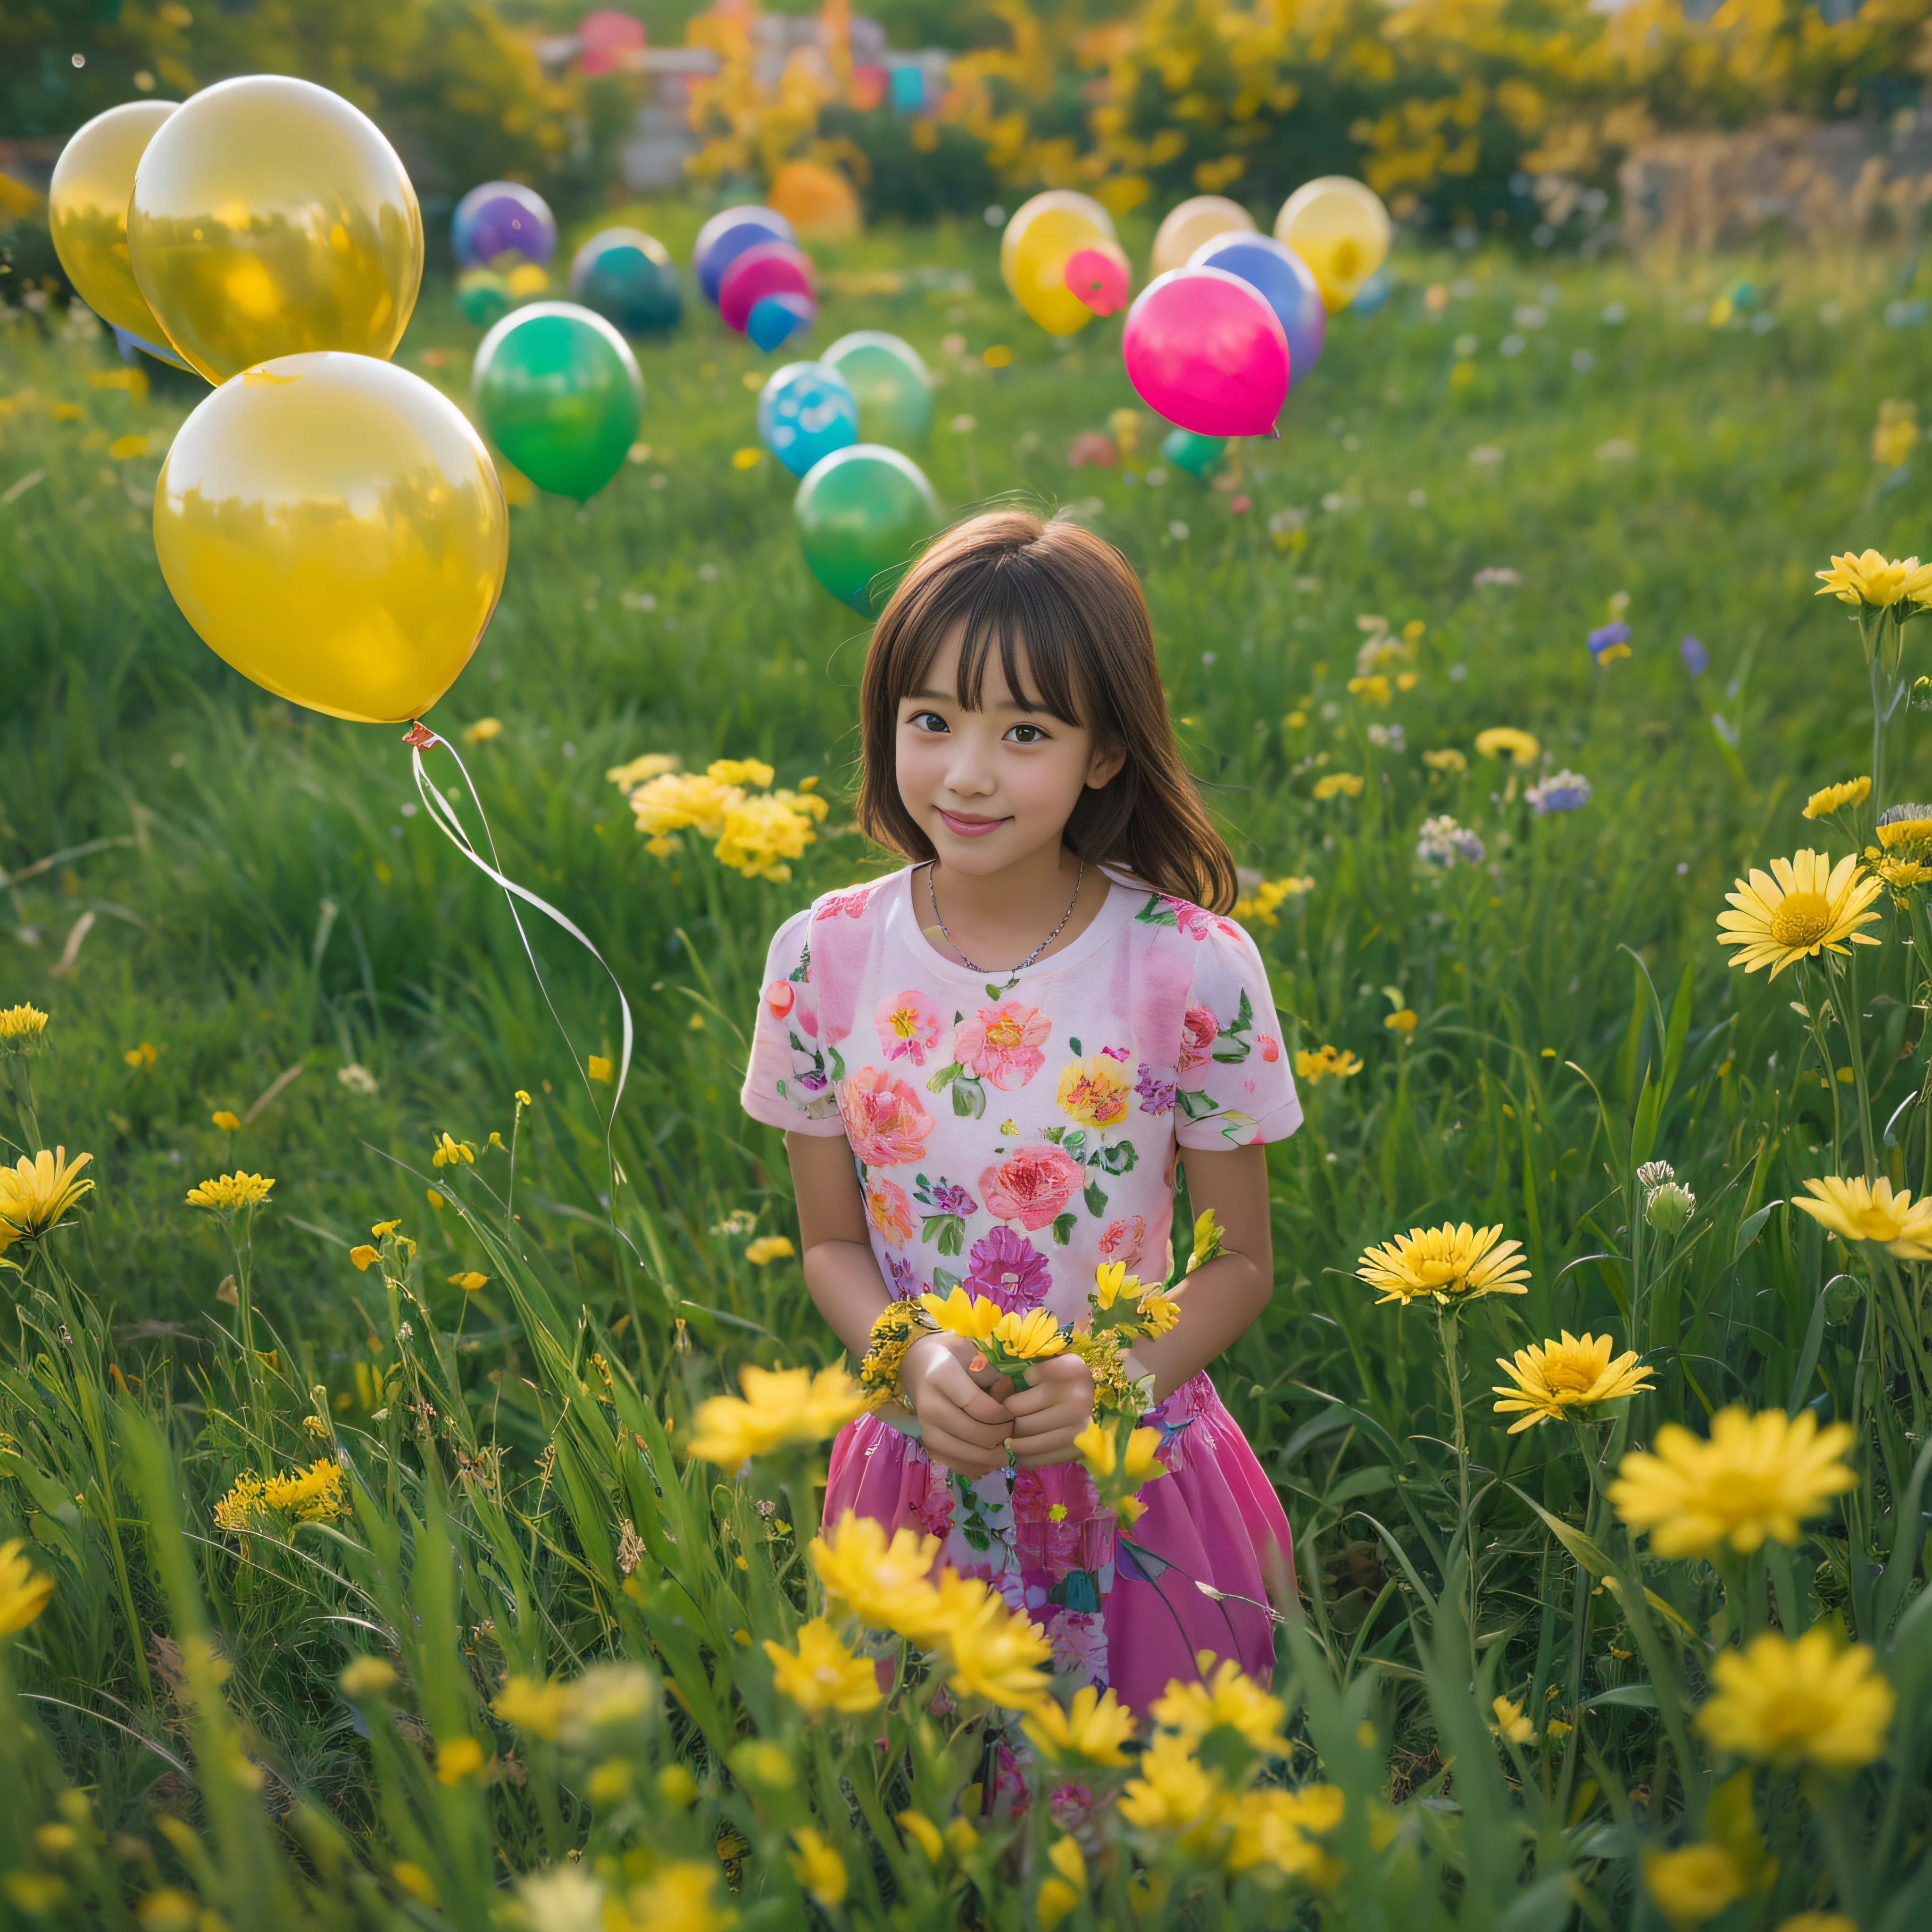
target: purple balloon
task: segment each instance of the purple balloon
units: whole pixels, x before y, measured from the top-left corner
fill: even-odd
[[[776,211],[763,206],[751,206],[730,208],[709,219],[700,230],[694,247],[692,266],[705,299],[716,304],[723,274],[734,259],[749,248],[772,240],[792,242],[796,239],[790,223]]]
[[[452,224],[452,239],[458,260],[464,267],[490,266],[506,254],[539,266],[548,265],[555,250],[557,230],[554,216],[542,198],[530,188],[516,183],[494,181],[471,190],[458,203]]]
[[[1129,310],[1122,344],[1129,380],[1144,402],[1176,426],[1208,437],[1272,434],[1289,385],[1290,356],[1285,332],[1274,312],[1252,284],[1217,268],[1190,266],[1162,274],[1144,290]]]
[[[1212,266],[1238,276],[1257,290],[1280,320],[1289,346],[1291,391],[1312,371],[1324,340],[1326,312],[1314,276],[1298,253],[1273,237],[1235,231],[1212,238],[1192,255],[1190,266]]]

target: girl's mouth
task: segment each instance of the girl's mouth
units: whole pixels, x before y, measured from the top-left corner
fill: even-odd
[[[959,814],[940,809],[939,815],[948,830],[957,836],[966,838],[976,838],[988,835],[1009,821],[1005,818],[987,818]]]

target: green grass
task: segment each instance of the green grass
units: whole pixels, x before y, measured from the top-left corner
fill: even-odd
[[[808,1723],[788,1712],[757,1646],[807,1603],[798,1546],[814,1520],[802,1465],[723,1483],[668,1448],[742,1362],[834,1358],[794,1262],[748,1265],[738,1211],[795,1233],[778,1138],[736,1104],[748,1014],[771,928],[810,896],[887,862],[855,834],[854,707],[864,634],[815,586],[769,458],[749,471],[751,370],[770,366],[707,316],[643,350],[646,458],[586,509],[545,499],[513,512],[510,576],[477,658],[429,722],[460,741],[484,716],[503,732],[465,753],[508,869],[587,929],[638,1016],[639,1045],[611,1140],[625,1178],[608,1216],[602,1104],[572,1066],[616,1040],[608,983],[568,941],[532,928],[571,1046],[554,1027],[500,898],[415,811],[400,733],[300,714],[244,683],[203,647],[169,600],[143,505],[187,383],[144,400],[88,385],[100,345],[15,325],[0,346],[0,998],[53,1016],[1,1124],[9,1156],[40,1144],[88,1150],[95,1190],[9,1276],[22,1339],[0,1376],[0,1516],[56,1580],[50,1607],[4,1654],[38,1701],[0,1737],[24,1796],[0,1828],[0,1912],[122,1925],[131,1900],[183,1887],[234,1926],[511,1923],[509,1880],[581,1846],[615,1896],[728,1829],[748,1844],[734,1906],[748,1926],[809,1913],[784,1855],[814,1815],[850,1871],[854,1924],[1030,1922],[1048,1866],[1045,1806],[935,1865],[886,1822],[913,1803],[944,1825],[978,1774],[974,1703],[950,1727],[901,1700],[889,1720]],[[1860,1172],[1850,1089],[1822,1091],[1793,1000],[1822,983],[1728,971],[1713,940],[1723,895],[1740,868],[1821,841],[1798,808],[1814,786],[1866,768],[1870,715],[1855,631],[1810,574],[1832,550],[1921,548],[1927,479],[1875,470],[1878,404],[1922,386],[1923,328],[1887,327],[1898,266],[1410,260],[1379,314],[1339,318],[1281,439],[1243,457],[1236,490],[1066,465],[1072,440],[1132,402],[1116,322],[1055,353],[1000,290],[990,232],[875,236],[844,265],[933,272],[898,298],[833,296],[814,338],[891,328],[919,346],[945,386],[922,456],[942,502],[1023,492],[1076,513],[1141,570],[1189,754],[1238,858],[1316,882],[1258,932],[1292,1046],[1348,1048],[1364,1063],[1271,1157],[1279,1291],[1216,1379],[1287,1497],[1305,1600],[1276,1687],[1291,1700],[1294,1780],[1346,1795],[1333,1897],[1107,1826],[1088,1840],[1103,1923],[1660,1925],[1637,1867],[1646,1847],[1723,1838],[1761,1886],[1720,1923],[1770,1925],[1808,1904],[1900,1928],[1924,1913],[1928,1655],[1912,1349],[1928,1330],[1916,1265],[1896,1290],[1786,1208],[1816,1173]],[[1859,1486],[1772,1560],[1726,1570],[1648,1556],[1592,1492],[1590,1460],[1737,1402],[1813,1403],[1858,1425]],[[1887,1762],[1846,1782],[1774,1773],[1746,1796],[1689,1723],[1714,1643],[1832,1613],[1876,1646],[1901,1691]],[[604,771],[644,751],[759,757],[837,803],[782,886],[646,853]],[[1350,1272],[1365,1243],[1441,1220],[1501,1223],[1532,1264],[1528,1295],[1476,1304],[1457,1326],[1474,1498],[1465,1507],[1438,1332],[1422,1310],[1377,1310]],[[1605,1438],[1493,1426],[1483,1364],[1546,1334],[1606,1328],[1646,1354],[1658,1389]],[[574,1675],[614,1654],[676,1682],[648,1718],[574,1742],[520,1735],[488,1715],[505,1672]],[[1918,970],[1890,913],[1861,966],[1865,1084],[1880,1129],[1927,1076]],[[237,1474],[347,1453],[352,1512],[238,1540],[212,1521]],[[1538,819],[1479,730],[1532,731],[1595,791],[1583,810]],[[1367,614],[1426,626],[1388,710],[1349,694]],[[236,1165],[276,1178],[240,1262],[185,1190]],[[475,333],[435,291],[400,359],[465,394]],[[1642,1232],[1634,1168],[1666,1156],[1700,1198],[1676,1246]],[[487,1150],[474,1172],[431,1168],[434,1138],[510,1138],[519,1087],[516,1210]],[[1453,812],[1491,862],[1420,873],[1411,856],[1425,816]],[[515,1758],[518,1775],[437,1780],[430,1753],[454,1737]],[[1712,329],[1712,298],[1748,274],[1774,324]],[[1486,1734],[1504,1693],[1563,1740],[1504,1748]],[[1634,656],[1597,668],[1584,645],[1626,592]],[[400,1216],[416,1252],[358,1272],[373,1222]],[[1932,1145],[1914,1107],[1883,1157],[1907,1183]],[[387,1699],[338,1692],[353,1655],[388,1657]],[[739,1740],[778,1742],[798,1768],[781,1786]],[[33,1831],[85,1788],[72,1846]],[[1360,800],[1316,802],[1324,771],[1366,776]],[[687,1808],[651,1784],[674,1761],[699,1795]],[[616,1564],[627,1520],[648,1546],[628,1580]],[[145,433],[154,453],[114,462],[105,444]]]

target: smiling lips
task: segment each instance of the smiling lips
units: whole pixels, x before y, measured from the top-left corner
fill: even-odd
[[[1004,818],[988,818],[956,814],[943,809],[938,814],[949,830],[962,837],[976,838],[989,834],[1009,821]]]

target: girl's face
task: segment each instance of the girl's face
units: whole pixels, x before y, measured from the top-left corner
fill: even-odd
[[[947,635],[918,688],[899,703],[896,748],[896,778],[902,801],[929,838],[944,868],[978,876],[998,873],[1048,848],[1055,850],[1084,788],[1103,787],[1121,768],[1124,752],[1097,747],[1088,727],[1069,724],[1008,688],[997,651],[987,658],[982,690],[982,708],[970,711],[958,701],[956,682],[964,622]]]

